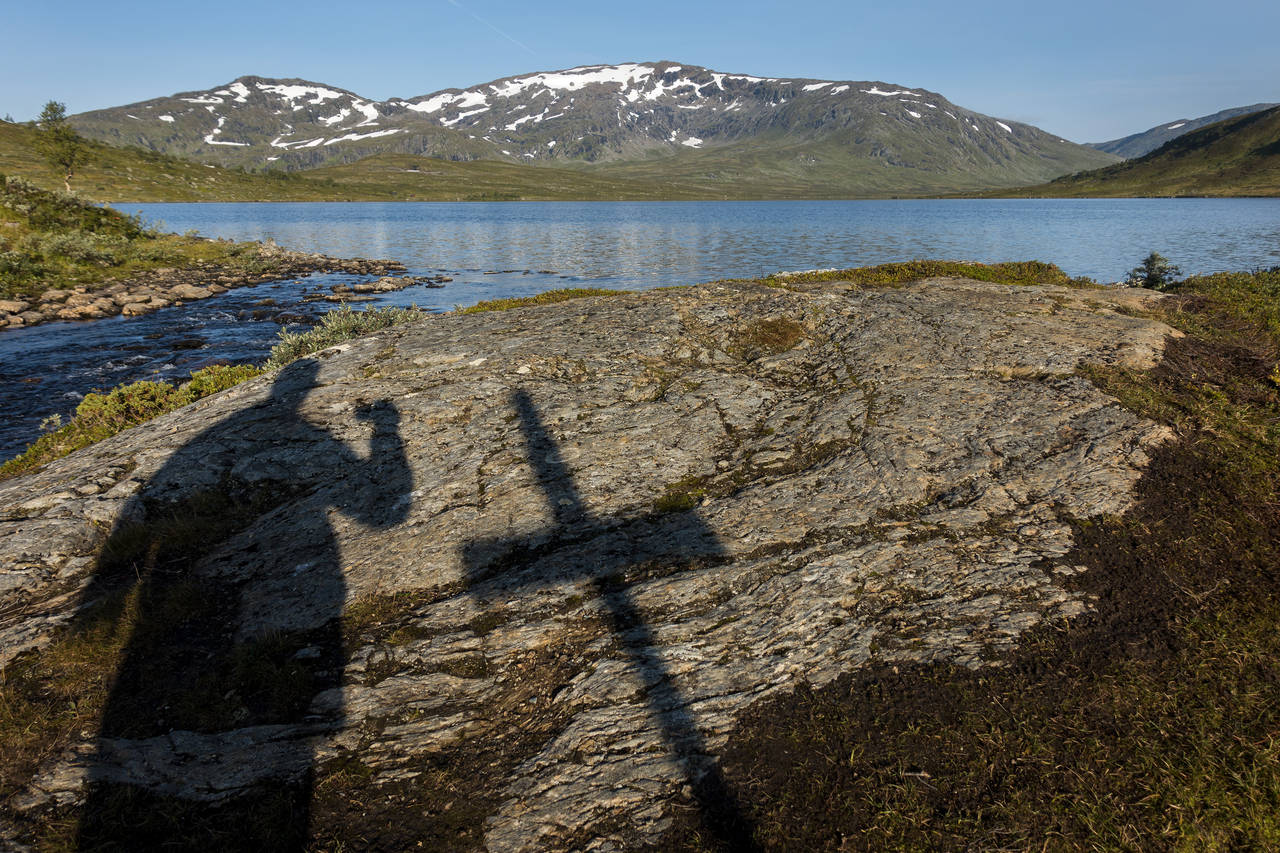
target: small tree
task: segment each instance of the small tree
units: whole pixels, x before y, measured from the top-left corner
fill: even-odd
[[[66,120],[66,109],[64,104],[52,100],[47,102],[37,121],[40,151],[53,169],[62,175],[66,192],[71,193],[70,179],[74,176],[76,168],[83,163],[85,150],[83,140]]]
[[[1151,252],[1140,265],[1131,270],[1126,277],[1125,284],[1129,286],[1138,286],[1161,291],[1171,290],[1181,272],[1178,267],[1169,263],[1168,259],[1155,252]]]

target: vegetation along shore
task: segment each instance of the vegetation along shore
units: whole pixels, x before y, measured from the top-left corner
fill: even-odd
[[[185,301],[206,298],[236,287],[323,271],[378,275],[405,268],[397,262],[337,258],[282,248],[271,242],[237,242],[167,234],[144,226],[138,219],[70,195],[40,189],[19,178],[0,176],[0,329],[33,325],[52,320],[83,320],[123,314],[137,315]]]

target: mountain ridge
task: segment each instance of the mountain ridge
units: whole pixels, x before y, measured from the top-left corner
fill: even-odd
[[[1257,103],[1253,105],[1229,108],[1193,119],[1181,118],[1155,126],[1147,130],[1109,141],[1096,143],[1085,143],[1089,147],[1129,159],[1135,159],[1154,151],[1173,139],[1214,123],[1280,106],[1280,103]]]
[[[1099,169],[1061,177],[1044,185],[1022,188],[1003,194],[1011,196],[1052,197],[1211,196],[1280,196],[1280,106],[1259,112],[1249,113],[1212,124],[1174,138],[1146,155]]]
[[[489,159],[538,165],[550,163],[580,167],[637,163],[748,143],[754,147],[822,146],[836,136],[846,137],[851,155],[829,158],[815,182],[859,191],[861,166],[871,162],[905,178],[897,183],[927,192],[972,184],[965,173],[981,173],[987,186],[1014,185],[1113,162],[1113,158],[1022,123],[994,118],[953,104],[939,93],[878,81],[845,81],[760,77],[666,61],[592,66],[511,76],[465,88],[453,88],[408,98],[368,99],[346,89],[296,78],[277,79],[246,75],[216,89],[197,90],[71,117],[84,135],[114,144],[128,144],[225,166],[293,171],[354,162],[374,154],[395,153],[459,160]]]

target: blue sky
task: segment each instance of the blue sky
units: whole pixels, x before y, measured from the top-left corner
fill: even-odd
[[[0,115],[32,119],[48,99],[64,101],[72,113],[224,84],[239,76],[299,77],[345,88],[370,98],[409,97],[451,87],[463,87],[515,74],[592,64],[667,59],[729,71],[768,76],[874,80],[937,91],[959,105],[1001,118],[1027,122],[1076,141],[1103,141],[1166,122],[1260,101],[1280,101],[1280,3],[1275,0],[1220,0],[1216,2],[1083,0],[1050,4],[980,0],[970,2],[825,0],[694,0],[627,3],[578,0],[446,0],[280,3],[227,0],[217,3],[0,0]]]

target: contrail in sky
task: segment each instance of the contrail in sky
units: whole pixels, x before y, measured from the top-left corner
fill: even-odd
[[[465,12],[478,21],[513,43],[522,48],[531,54],[537,56],[536,52],[486,19],[476,13],[455,0],[447,0],[451,5]]]

